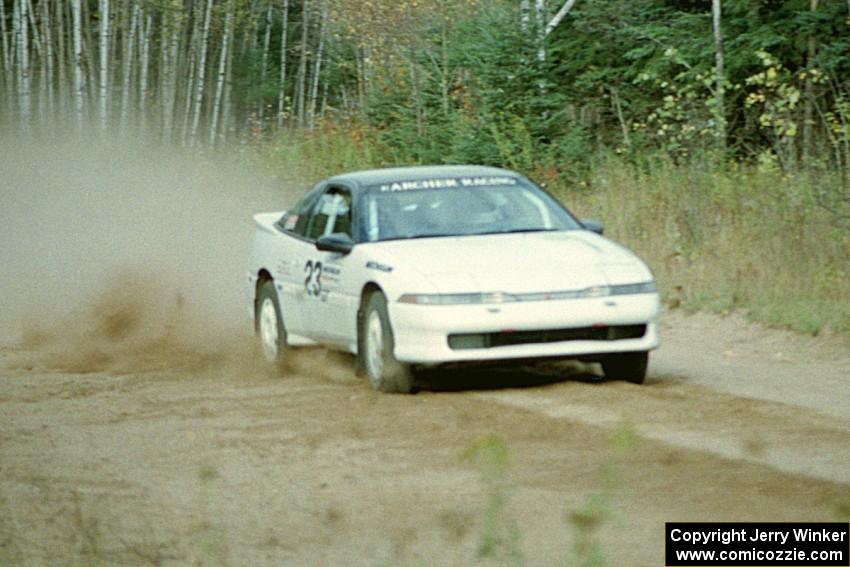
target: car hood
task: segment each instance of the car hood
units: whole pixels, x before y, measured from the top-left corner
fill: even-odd
[[[442,293],[486,292],[527,293],[582,289],[593,286],[643,282],[653,278],[647,267],[633,254],[624,248],[594,233],[577,231],[541,232],[400,240],[380,243],[382,250],[393,258],[394,263],[415,269]]]

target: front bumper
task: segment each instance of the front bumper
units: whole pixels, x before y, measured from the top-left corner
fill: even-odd
[[[580,357],[620,352],[648,351],[659,347],[657,321],[660,308],[658,294],[635,295],[551,301],[523,302],[488,305],[416,305],[392,302],[389,308],[395,343],[395,356],[399,361],[416,364],[434,365],[443,363],[559,357]],[[616,340],[576,340],[473,348],[451,349],[448,338],[450,334],[491,333],[646,324],[646,332],[642,337]]]

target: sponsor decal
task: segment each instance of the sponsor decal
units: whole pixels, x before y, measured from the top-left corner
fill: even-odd
[[[432,179],[399,181],[391,183],[378,185],[377,188],[382,192],[396,192],[416,190],[436,189],[466,187],[501,186],[512,186],[518,183],[516,178],[508,176],[477,176],[473,177],[442,178]]]
[[[393,267],[373,261],[366,262],[366,269],[373,269],[388,273],[393,271]]]

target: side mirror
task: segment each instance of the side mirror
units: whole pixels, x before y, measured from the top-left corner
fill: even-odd
[[[600,235],[603,235],[604,229],[602,222],[594,219],[581,219],[581,224],[585,229]]]
[[[348,234],[342,233],[333,233],[320,237],[316,242],[316,248],[321,251],[332,252],[342,254],[348,254],[353,248],[355,243]]]

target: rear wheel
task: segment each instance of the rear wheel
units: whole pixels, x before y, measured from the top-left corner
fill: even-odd
[[[360,331],[361,335],[361,351],[359,355],[361,359],[361,366],[365,372],[373,389],[384,392],[409,393],[413,390],[413,377],[410,367],[397,361],[394,356],[394,339],[389,320],[386,299],[382,292],[375,292],[369,296],[366,302],[365,315],[362,320]]]
[[[647,372],[649,354],[646,352],[635,352],[631,353],[621,353],[610,355],[602,360],[601,363],[606,378],[613,380],[623,380],[637,384],[642,384],[645,380]]]
[[[286,333],[276,291],[272,280],[266,280],[260,285],[256,305],[256,330],[263,356],[267,363],[271,366],[282,368],[287,358]]]

